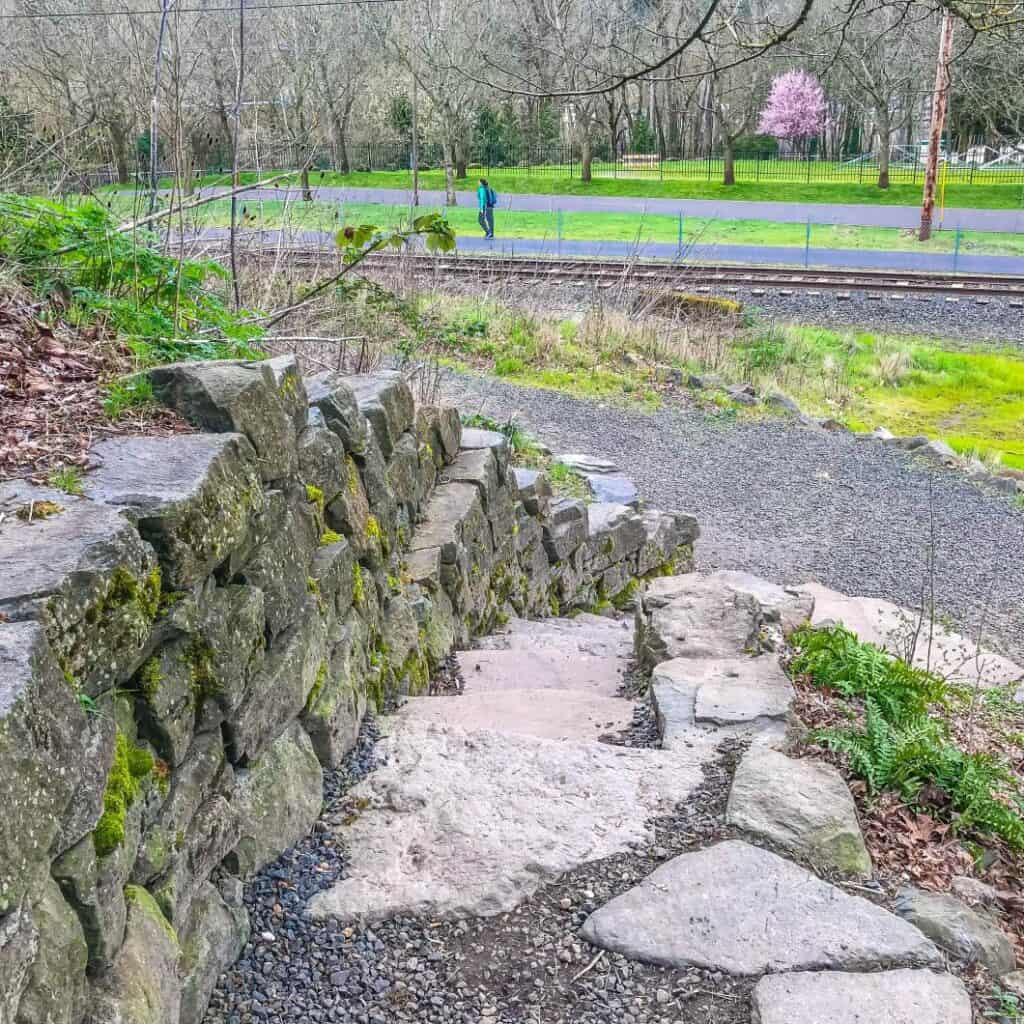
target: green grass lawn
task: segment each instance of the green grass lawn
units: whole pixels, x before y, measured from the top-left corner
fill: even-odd
[[[679,219],[669,215],[604,213],[507,211],[497,210],[496,231],[502,239],[555,239],[560,237],[568,241],[610,241],[643,244],[650,242],[676,244],[679,239]],[[333,231],[345,224],[371,223],[394,228],[409,223],[410,207],[379,204],[249,200],[239,203],[245,214],[245,225],[250,228],[278,228],[285,224],[295,229]],[[682,223],[684,246],[724,244],[804,248],[806,238],[806,225],[745,219],[729,220],[686,217]],[[956,232],[938,230],[927,243],[919,243],[911,232],[898,229],[823,225],[813,225],[809,242],[813,248],[951,253],[957,245]],[[1024,234],[962,231],[958,245],[962,254],[1024,256]],[[215,201],[187,215],[194,226],[227,226],[231,220],[228,201]],[[476,211],[458,207],[441,210],[458,235],[479,235]],[[132,213],[132,198],[120,195],[113,201],[115,211],[126,217]],[[418,213],[429,212],[429,208],[419,208]]]
[[[544,174],[541,168],[530,174],[494,169],[488,179],[499,194],[537,194],[764,201],[872,205],[920,205],[922,193],[922,184],[895,183],[886,191],[868,182],[807,183],[799,180],[743,181],[733,186],[723,186],[716,181],[679,179],[662,181],[643,177],[618,178],[597,176],[591,183],[583,183],[578,178]],[[974,184],[949,183],[945,190],[945,205],[952,207],[1005,209],[1024,209],[1024,184],[983,183],[977,180]],[[408,189],[411,185],[411,174],[406,171],[354,172],[346,175],[329,171],[311,173],[311,185]],[[420,174],[422,189],[444,190],[443,171],[432,170]],[[277,172],[267,171],[260,176],[248,171],[241,176],[243,183],[250,184],[273,176]],[[203,185],[228,185],[231,176],[216,175],[203,178]],[[475,190],[477,171],[457,184],[458,191]],[[298,184],[298,175],[292,174],[282,184]],[[170,187],[170,180],[164,180],[161,187]]]

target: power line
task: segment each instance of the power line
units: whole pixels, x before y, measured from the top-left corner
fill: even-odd
[[[111,9],[53,13],[33,12],[22,12],[7,14],[0,14],[0,20],[58,20],[99,17],[161,15],[162,9]],[[316,8],[397,3],[405,2],[405,0],[294,0],[294,2],[274,4],[270,3],[246,4],[246,12],[257,11],[290,10],[300,8]],[[237,5],[219,7],[173,7],[172,13],[204,14],[215,13],[226,13],[237,14],[238,9]]]

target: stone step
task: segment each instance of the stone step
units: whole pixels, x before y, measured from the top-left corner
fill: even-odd
[[[546,689],[508,689],[478,694],[469,693],[455,697],[423,697],[410,699],[399,712],[403,719],[419,724],[439,723],[470,731],[492,730],[508,734],[560,741],[597,741],[603,736],[619,733],[633,725],[633,702],[592,692]]]
[[[572,619],[558,618],[538,620],[512,619],[501,631],[477,641],[474,648],[485,650],[529,649],[541,647],[600,656],[629,657],[633,651],[633,628],[631,620],[607,618],[584,613]]]
[[[468,693],[487,693],[496,691],[529,689],[583,691],[613,698],[619,690],[629,666],[628,658],[616,656],[597,656],[554,646],[542,646],[534,649],[484,650],[457,652],[456,658]]]
[[[780,736],[784,733],[785,723],[794,695],[792,686],[774,654],[755,657],[719,658],[679,658],[660,663],[651,674],[651,692],[664,749],[673,749],[692,740],[694,734],[711,729],[727,734]]]
[[[970,998],[963,984],[955,977],[926,970],[899,969],[880,973],[856,974],[837,972],[803,972],[764,976],[753,989],[751,1005],[754,1024],[864,1024],[883,1021],[887,1024],[971,1024],[973,1016]]]
[[[850,895],[780,856],[735,839],[677,857],[661,866],[641,883],[591,914],[581,932],[593,945],[642,961],[670,967],[694,966],[739,976],[756,976],[763,973],[825,969],[861,971],[912,964],[928,965],[941,963],[939,951],[917,928],[861,897]]]

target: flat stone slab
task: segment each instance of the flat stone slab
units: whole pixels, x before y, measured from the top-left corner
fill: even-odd
[[[477,650],[513,650],[549,648],[598,656],[630,657],[633,650],[633,637],[632,622],[582,613],[571,619],[557,619],[537,620],[511,619],[502,631],[477,641]]]
[[[454,726],[469,732],[484,729],[551,740],[584,742],[598,740],[601,736],[622,732],[633,724],[633,702],[592,692],[546,689],[509,689],[481,694],[466,694],[455,697],[425,697],[409,699],[398,714],[404,719],[422,724],[433,723]]]
[[[955,977],[926,970],[899,969],[880,973],[855,974],[836,972],[796,973],[764,976],[754,988],[751,999],[753,1024],[881,1024],[971,1024],[973,1017],[970,998],[963,984]]]
[[[825,622],[840,622],[865,642],[870,642],[902,657],[906,654],[917,625],[918,617],[912,610],[878,599],[847,596],[816,583],[806,583],[797,589],[815,599],[812,624],[819,625]],[[980,681],[983,686],[1007,685],[1024,681],[1024,668],[1004,657],[984,650],[979,653],[973,640],[954,633],[936,623],[931,638],[931,656],[929,664],[929,628],[924,628],[918,638],[913,659],[915,665],[932,670],[951,681],[973,686]]]
[[[608,460],[580,453],[569,453],[557,456],[558,461],[582,474],[613,474],[618,472],[618,467],[615,463]]]
[[[574,690],[614,697],[621,686],[629,661],[623,657],[598,656],[582,653],[577,649],[549,645],[532,649],[458,651],[456,657],[468,694],[509,690]]]
[[[694,966],[745,976],[793,970],[866,970],[911,962],[925,964],[939,962],[938,950],[919,930],[863,898],[849,895],[782,857],[735,839],[672,859],[633,888],[590,915],[581,932],[590,943],[634,959],[669,967]]]
[[[802,589],[783,587],[745,572],[730,570],[720,570],[708,575],[707,579],[720,582],[735,592],[749,595],[757,601],[765,620],[779,623],[786,635],[811,619],[814,608],[814,595]]]
[[[614,503],[634,507],[638,507],[640,503],[639,491],[633,481],[623,475],[589,473],[585,475],[589,489],[596,501],[604,503]]]
[[[677,749],[691,741],[695,731],[702,727],[740,726],[742,732],[770,730],[773,723],[780,726],[793,699],[793,689],[775,656],[768,656],[735,658],[678,658],[659,664],[652,673],[651,689],[664,749]]]
[[[315,917],[378,919],[399,914],[428,914],[433,917],[488,916],[507,911],[542,886],[572,868],[655,841],[650,819],[686,799],[702,778],[698,757],[666,756],[665,752],[592,743],[572,743],[399,720],[376,748],[382,764],[350,793],[356,820],[337,828],[337,836],[352,856],[348,878],[313,898],[308,908]]]
[[[809,758],[792,759],[777,751],[761,747],[748,750],[736,770],[729,796],[726,814],[727,823],[768,840],[821,868],[837,871],[850,877],[870,877],[873,865],[864,843],[853,798],[840,773],[832,766]]]

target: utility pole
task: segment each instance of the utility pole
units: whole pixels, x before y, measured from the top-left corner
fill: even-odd
[[[953,18],[949,11],[945,9],[942,19],[938,57],[932,105],[931,120],[922,209],[918,240],[924,242],[931,238],[935,199],[935,195],[942,136],[946,115],[951,76],[950,71],[954,25]]]
[[[173,0],[161,0],[161,14],[158,32],[154,65],[154,77],[150,108],[149,161],[149,190],[148,215],[152,216],[155,210],[158,186],[159,112],[159,94],[164,41],[169,13]]]
[[[412,195],[411,204],[414,208],[419,206],[418,130],[418,94],[415,58],[415,50],[416,40],[414,22],[415,4],[410,1],[408,5],[409,17],[409,59],[412,82],[411,101],[411,149]]]

